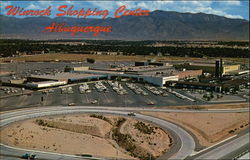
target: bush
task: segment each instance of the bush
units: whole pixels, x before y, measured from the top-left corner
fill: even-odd
[[[155,128],[148,125],[144,124],[146,123],[140,122],[136,122],[138,123],[134,124],[134,127],[140,131],[141,133],[148,134],[152,134],[153,133],[154,134],[155,133],[154,129]]]
[[[116,126],[119,127],[127,120],[125,118],[121,118],[116,122]]]
[[[109,120],[109,119],[102,115],[95,114],[91,114],[90,117],[97,118],[105,121],[111,124],[113,123]]]
[[[89,58],[87,58],[87,62],[92,64],[95,63],[95,59]]]
[[[231,130],[227,133],[231,134],[235,132],[234,130]]]
[[[48,124],[43,120],[41,119],[36,119],[36,121],[35,121],[38,125],[45,126]]]

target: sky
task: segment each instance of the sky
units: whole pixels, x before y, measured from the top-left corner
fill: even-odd
[[[109,17],[112,17],[114,12],[118,8],[122,5],[126,5],[127,9],[134,10],[138,8],[144,9],[148,9],[150,11],[158,10],[171,11],[197,13],[201,12],[209,14],[213,14],[221,16],[224,16],[228,18],[236,18],[249,20],[249,0],[210,0],[206,1],[202,0],[203,1],[195,0],[176,0],[154,1],[105,1],[101,0],[97,1],[85,1],[81,0],[59,1],[53,0],[55,1],[0,1],[1,14],[6,15],[7,10],[4,8],[9,5],[24,7],[22,8],[35,10],[38,9],[45,9],[49,6],[52,6],[52,13],[51,17],[55,17],[56,13],[58,13],[57,8],[61,5],[67,5],[69,6],[74,5],[74,9],[79,9],[83,8],[87,10],[89,8],[93,9],[96,8],[99,10],[105,10],[105,9],[109,10]]]

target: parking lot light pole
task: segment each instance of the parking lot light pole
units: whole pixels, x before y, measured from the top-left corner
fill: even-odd
[[[66,105],[68,105],[68,92],[66,92]]]

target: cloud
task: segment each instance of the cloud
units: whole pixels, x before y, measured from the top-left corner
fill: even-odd
[[[156,10],[165,10],[168,6],[169,4],[173,4],[174,2],[169,0],[167,1],[124,1],[116,2],[117,6],[126,5],[128,9],[133,9],[138,8],[147,9],[151,11]]]
[[[196,13],[200,12],[208,14],[213,14],[226,17],[229,18],[234,18],[234,19],[236,18],[243,19],[243,17],[239,15],[235,15],[229,14],[221,10],[217,10],[210,7],[196,7],[198,8],[194,8],[192,12],[191,10],[191,13]]]
[[[7,12],[6,8],[5,10],[6,6],[12,5],[13,4],[9,1],[4,1],[6,2],[1,1],[0,4],[0,14],[6,14]]]
[[[231,8],[234,6],[240,6],[241,2],[238,0],[234,0],[224,1],[218,2],[210,0],[201,1],[197,0],[188,1],[182,0],[178,1],[168,0],[165,0],[161,1],[88,1],[92,6],[97,7],[101,9],[107,9],[111,11],[113,11],[117,8],[122,5],[126,5],[127,9],[134,9],[138,8],[147,9],[151,11],[158,10],[174,11],[181,12],[187,12],[196,13],[201,12],[209,14],[213,14],[227,17],[228,18],[238,18],[242,19],[244,18],[240,15],[235,14],[230,14],[226,12],[225,8],[221,7],[221,5],[223,5]]]
[[[231,0],[227,1],[223,1],[219,3],[222,5],[233,6],[241,6],[241,2],[238,0]]]
[[[152,1],[76,1],[72,0],[64,1],[44,1],[34,1],[30,2],[26,1],[21,4],[27,9],[41,9],[46,7],[51,6],[56,10],[58,6],[63,5],[74,5],[74,8],[96,8],[104,10],[105,9],[109,10],[110,12],[114,12],[118,7],[122,5],[126,5],[127,9],[131,9],[131,10],[139,8],[143,9],[147,9],[151,11],[158,10],[172,11],[183,12],[187,12],[196,13],[201,12],[209,14],[214,14],[231,18],[242,18],[246,15],[240,15],[239,7],[244,8],[244,3],[238,0],[220,1],[205,0],[203,1],[195,0],[189,1],[191,0],[182,0],[176,1],[172,0]],[[6,6],[11,4],[15,4],[17,2],[12,2],[6,1],[8,2],[2,2],[2,9]],[[248,14],[248,11],[245,12]]]
[[[111,11],[115,9],[117,6],[116,2],[115,4],[114,1],[89,1],[87,2],[95,7],[97,7],[101,9],[106,9]]]
[[[1,8],[5,8],[6,6],[11,5],[11,2],[10,1],[6,1],[4,2],[2,1],[0,2],[1,6],[0,4]]]
[[[35,10],[40,9],[41,9],[40,6],[36,5],[32,3],[30,4],[25,8],[28,9],[35,9],[33,10],[37,9]]]

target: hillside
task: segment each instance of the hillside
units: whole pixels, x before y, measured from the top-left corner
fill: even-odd
[[[9,17],[1,15],[0,17],[1,35],[2,38],[19,38],[42,39],[67,39],[76,38],[91,39],[124,40],[249,40],[249,21],[241,19],[231,19],[220,16],[201,13],[191,14],[193,13],[183,13],[158,10],[150,13],[149,16],[144,16],[140,17],[132,16],[123,17],[118,19],[114,18],[100,19],[80,19],[69,17],[58,17],[54,18],[44,17],[29,17],[21,19],[13,17]],[[66,22],[67,25],[74,26],[112,26],[112,33],[102,33],[98,36],[94,38],[92,34],[80,33],[73,37],[72,37],[70,33],[56,33],[42,32],[46,26],[48,26],[54,22]]]

